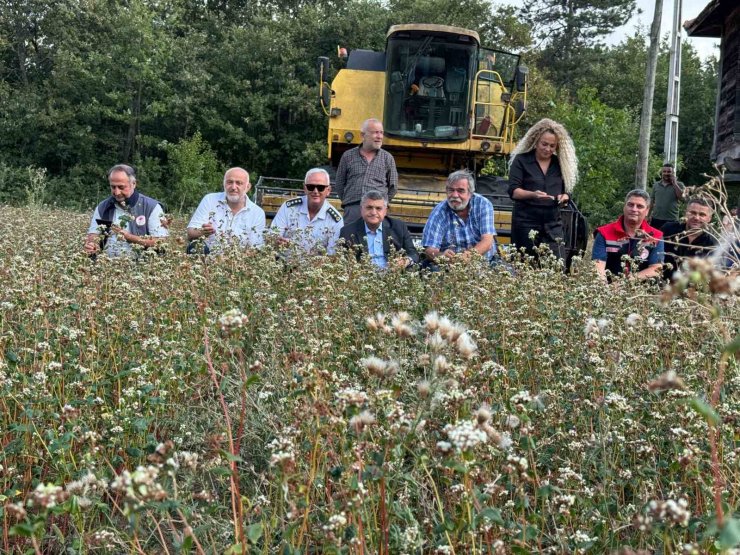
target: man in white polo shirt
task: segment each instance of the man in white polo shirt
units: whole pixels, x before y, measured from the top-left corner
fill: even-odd
[[[225,174],[223,182],[224,192],[207,194],[202,200],[188,224],[187,235],[190,242],[203,237],[205,244],[205,253],[222,251],[227,244],[236,243],[246,248],[260,247],[264,241],[263,235],[266,223],[265,212],[248,198],[247,194],[251,187],[248,171],[238,167],[229,169]]]

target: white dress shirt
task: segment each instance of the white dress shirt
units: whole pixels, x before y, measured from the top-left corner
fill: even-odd
[[[207,223],[211,223],[215,229],[215,233],[205,238],[205,243],[212,252],[217,252],[223,244],[236,240],[244,247],[257,247],[262,245],[264,241],[263,235],[266,224],[265,212],[247,197],[245,206],[235,214],[229,206],[224,192],[208,194],[203,198],[188,224],[188,228],[200,228]]]

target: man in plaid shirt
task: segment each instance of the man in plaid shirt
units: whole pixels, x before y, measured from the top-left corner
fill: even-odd
[[[484,197],[475,193],[475,179],[467,170],[458,170],[449,175],[446,188],[447,200],[440,203],[433,209],[424,228],[422,242],[428,260],[433,261],[441,256],[451,259],[468,260],[474,251],[490,261],[496,259],[496,249],[494,217],[494,211],[492,203]]]
[[[398,175],[394,158],[391,154],[381,148],[383,142],[384,132],[382,123],[378,119],[371,118],[362,123],[361,130],[362,143],[357,147],[351,149],[343,154],[338,167],[334,188],[341,201],[343,212],[344,222],[348,224],[360,218],[360,204],[363,194],[371,190],[377,190],[383,194],[390,203],[396,192],[398,181]]]

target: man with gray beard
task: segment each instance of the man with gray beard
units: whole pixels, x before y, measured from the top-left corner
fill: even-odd
[[[210,193],[203,198],[187,226],[187,236],[191,242],[200,238],[205,238],[204,253],[221,250],[225,243],[237,242],[244,247],[258,247],[263,244],[266,219],[264,211],[246,196],[251,187],[248,172],[241,168],[230,168],[225,174],[223,181],[224,192],[218,193]],[[188,247],[190,252],[192,245]]]
[[[422,241],[428,261],[433,261],[441,256],[451,259],[469,260],[474,251],[490,261],[496,260],[496,232],[494,222],[494,211],[492,203],[484,197],[475,193],[475,180],[472,174],[464,169],[452,173],[448,176],[446,190],[448,199],[440,203],[433,209],[424,228]]]

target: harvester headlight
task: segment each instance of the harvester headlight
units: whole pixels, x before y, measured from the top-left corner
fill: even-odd
[[[481,149],[485,152],[486,152],[490,149],[491,145],[489,141],[483,141],[481,144]]]
[[[354,136],[352,132],[351,131],[347,131],[344,135],[344,138],[347,143],[351,143],[354,138]]]

